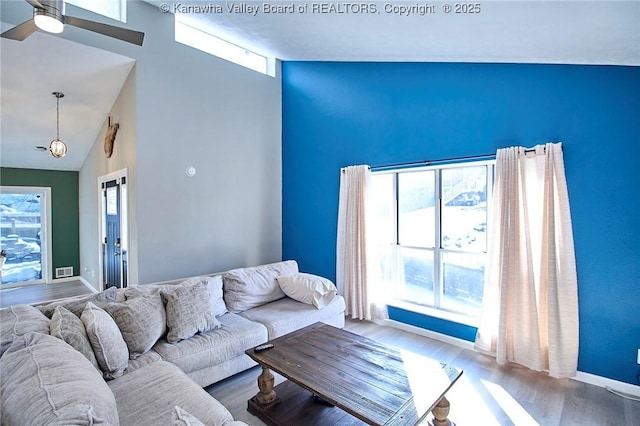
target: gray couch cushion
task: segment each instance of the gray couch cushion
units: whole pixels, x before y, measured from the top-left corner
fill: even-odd
[[[124,300],[123,294],[118,292],[117,288],[111,286],[110,288],[102,292],[91,295],[78,298],[71,298],[53,302],[46,305],[38,306],[38,309],[45,314],[48,318],[51,318],[57,306],[63,306],[73,313],[77,316],[80,317],[88,301],[90,301],[95,303]]]
[[[340,327],[344,327],[344,317],[345,305],[344,298],[338,295],[327,305],[322,309],[318,310],[315,306],[299,302],[289,298],[282,299],[244,312],[239,315],[247,319],[263,324],[268,330],[270,340],[317,322],[325,322]]]
[[[30,305],[18,305],[0,309],[0,357],[5,352],[16,338],[30,332],[37,332],[45,334],[49,334],[49,319],[36,308]]]
[[[167,326],[168,330],[166,339],[170,343],[175,343],[181,340],[186,339],[196,334],[219,328],[220,324],[211,311],[209,300],[209,295],[206,281],[201,281],[194,285],[186,286],[178,286],[172,291],[161,291],[162,296],[166,303],[166,310]]]
[[[162,338],[153,348],[165,360],[174,363],[186,373],[192,372],[211,365],[215,365],[239,355],[244,355],[245,350],[267,340],[266,328],[260,324],[249,321],[235,314],[228,313],[218,318],[222,327],[205,333],[197,334],[190,338],[171,345]]]
[[[94,351],[98,364],[103,372],[103,376],[107,379],[112,379],[121,376],[127,368],[129,355],[127,346],[123,338],[117,325],[108,313],[91,302],[88,302],[80,318],[84,324],[90,342]]]
[[[252,267],[236,269],[226,272],[223,277],[224,285],[224,297],[227,307],[231,312],[236,313],[245,311],[285,297],[285,296],[277,282],[276,278],[282,275],[289,275],[298,273],[298,266],[296,261],[292,260]]]
[[[1,385],[0,389],[2,412],[2,425],[97,424],[119,425],[119,421],[115,398],[99,373],[83,355],[61,340],[52,336],[38,333],[29,333],[16,339],[0,360]]]
[[[189,378],[176,366],[168,362],[158,361],[116,379],[108,383],[117,401],[120,423],[124,425],[148,426],[170,425],[172,420],[172,413],[176,404],[193,415],[206,425],[226,425],[233,422],[233,418],[226,408]]]
[[[85,327],[81,320],[74,314],[62,306],[57,306],[54,312],[50,324],[50,334],[64,341],[86,357],[98,371],[101,371],[86,332]]]
[[[158,291],[147,294],[141,294],[132,297],[123,302],[110,302],[99,304],[103,309],[110,314],[115,321],[128,348],[130,359],[134,359],[150,350],[157,340],[161,338],[166,331],[166,319],[164,303]]]

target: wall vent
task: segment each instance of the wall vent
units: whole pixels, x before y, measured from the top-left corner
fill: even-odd
[[[55,278],[59,278],[72,277],[73,275],[73,268],[74,267],[70,266],[68,267],[64,267],[56,268],[55,271]]]

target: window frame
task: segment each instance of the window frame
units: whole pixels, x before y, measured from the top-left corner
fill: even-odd
[[[125,23],[127,22],[127,0],[116,0],[119,5],[119,15],[117,16],[105,14],[103,10],[95,5],[100,5],[104,3],[114,3],[114,0],[103,0],[102,2],[98,0],[85,1],[81,0],[66,0],[65,4],[74,6],[120,22]]]
[[[389,292],[388,306],[423,314],[471,326],[479,326],[479,315],[468,314],[443,307],[444,289],[444,260],[446,253],[481,254],[485,255],[485,269],[487,264],[488,237],[483,251],[457,250],[449,248],[445,248],[442,239],[443,218],[442,187],[442,170],[483,166],[487,168],[486,179],[486,201],[487,233],[488,235],[488,222],[491,215],[491,203],[495,178],[495,159],[489,160],[460,161],[423,166],[398,168],[372,171],[373,176],[393,174],[393,196],[394,205],[391,219],[394,223],[393,245],[394,249],[394,270],[397,270],[401,263],[400,249],[404,248],[428,252],[433,254],[433,305],[413,302],[394,296],[394,292]],[[433,247],[425,247],[400,244],[400,221],[399,176],[404,173],[411,173],[430,170],[434,170],[434,202],[435,210]],[[399,280],[397,272],[392,274],[392,281]],[[393,283],[394,288],[399,284]]]

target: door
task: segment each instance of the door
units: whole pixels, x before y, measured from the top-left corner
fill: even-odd
[[[103,256],[103,289],[114,287],[121,288],[126,287],[126,252],[123,247],[122,228],[122,186],[126,182],[124,176],[123,178],[110,180],[102,184],[103,200],[103,248],[102,252]]]
[[[3,253],[3,258],[0,262],[0,287],[4,288],[48,282],[50,278],[48,270],[50,247],[49,241],[50,227],[50,212],[48,200],[51,193],[50,188],[42,187],[23,187],[1,186],[0,191],[0,248]]]

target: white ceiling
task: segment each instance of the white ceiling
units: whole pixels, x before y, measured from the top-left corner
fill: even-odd
[[[42,33],[37,31],[22,42],[0,38],[1,73],[0,78],[1,109],[0,114],[0,164],[4,167],[30,168],[56,170],[79,170],[102,127],[135,61],[126,57]],[[55,90],[65,94],[60,100],[60,138],[68,145],[68,154],[62,159],[55,159],[50,153],[34,151],[34,145],[49,146],[49,142],[56,137],[56,99],[52,94]],[[2,24],[2,31],[12,27]]]
[[[375,1],[377,13],[310,13],[263,13],[262,3],[304,5],[302,1],[293,2],[275,0],[230,2],[204,1],[167,2],[171,10],[194,25],[258,53],[283,60],[473,62],[628,65],[640,66],[640,1],[481,1],[479,14],[444,14],[443,2]],[[133,59],[37,32],[24,41],[0,40],[1,76],[1,126],[0,165],[7,167],[78,170],[105,122],[109,111],[134,63]],[[61,137],[69,147],[69,154],[62,160],[55,160],[49,153],[33,151],[35,145],[47,145],[55,136],[55,98],[50,94],[61,90],[66,96],[60,101]],[[384,5],[432,5],[434,14],[402,16],[384,11]],[[224,13],[185,14],[173,5],[221,5]],[[254,16],[244,13],[229,13],[225,8],[232,4],[260,5],[260,11]],[[358,3],[329,1],[323,4],[342,5]],[[25,19],[30,15],[30,6],[24,3]],[[165,1],[148,0],[157,7]],[[2,22],[2,31],[13,26]]]
[[[400,61],[589,64],[640,65],[640,1],[489,1],[471,2],[479,5],[479,14],[443,13],[447,6],[455,6],[455,2],[423,2],[390,0],[362,3],[375,3],[377,13],[312,13],[312,3],[307,6],[306,13],[265,13],[261,8],[255,16],[249,13],[229,13],[226,8],[231,2],[188,1],[168,2],[170,10],[201,29],[208,29],[216,35],[262,54],[286,60],[343,61]],[[385,7],[417,5],[432,5],[432,14],[404,16],[387,12]],[[221,4],[225,13],[184,13],[184,5],[208,5]],[[264,4],[292,4],[297,8],[306,2],[273,1],[244,3],[260,6]],[[361,4],[357,2],[329,1],[323,4]],[[162,1],[149,1],[158,7]]]

